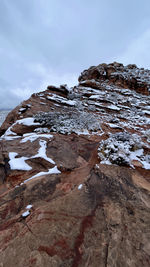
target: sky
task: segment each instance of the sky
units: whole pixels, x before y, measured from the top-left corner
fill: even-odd
[[[137,64],[138,67],[150,68],[150,0],[144,0],[80,0],[0,0],[0,109],[13,108],[25,99],[29,98],[32,93],[45,90],[48,85],[58,85],[66,83],[70,86],[76,85],[80,74],[83,70],[95,65],[102,63],[110,63],[116,61],[120,62],[126,65],[130,63]]]

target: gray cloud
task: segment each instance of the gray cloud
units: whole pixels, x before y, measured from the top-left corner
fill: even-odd
[[[116,60],[120,61],[126,64],[133,63],[149,68],[150,66],[149,46],[150,40],[150,21],[149,14],[150,4],[149,0],[140,1],[140,0],[125,1],[115,0],[107,0],[103,1],[99,0],[78,0],[74,1],[68,0],[12,0],[1,0],[0,5],[0,71],[0,108],[12,107],[17,104],[25,98],[29,97],[31,93],[44,89],[49,84],[58,84],[66,82],[70,85],[77,83],[77,78],[82,70],[90,66],[105,62],[110,62]]]

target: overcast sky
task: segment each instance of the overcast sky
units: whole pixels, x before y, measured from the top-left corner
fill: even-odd
[[[81,71],[88,68],[92,65],[97,65],[104,62],[109,63],[114,61],[118,61],[125,64],[134,63],[141,67],[150,68],[150,0],[74,0],[0,0],[0,108],[12,108],[21,101],[28,98],[32,93],[45,89],[48,84],[58,85],[67,82],[69,86],[77,84],[77,79]]]

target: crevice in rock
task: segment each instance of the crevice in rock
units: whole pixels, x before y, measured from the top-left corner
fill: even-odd
[[[109,266],[108,265],[108,256],[109,248],[109,244],[110,243],[106,244],[106,246],[105,259],[104,261],[105,267]]]
[[[108,240],[106,244],[105,252],[105,256],[104,261],[105,267],[109,266],[108,265],[108,261],[109,251],[109,247],[111,236],[111,235],[107,222],[105,212],[103,207],[102,209],[103,215],[105,222],[106,230],[108,234]]]
[[[35,236],[35,235],[32,231],[28,224],[26,222],[24,218],[21,218],[20,222],[24,224],[24,226],[26,226],[31,233],[31,234]]]
[[[95,217],[95,213],[98,207],[98,206],[93,210],[92,210],[91,214],[88,215],[84,217],[82,221],[80,226],[80,230],[79,234],[76,238],[74,245],[75,256],[73,260],[72,267],[78,267],[80,262],[81,262],[82,258],[82,254],[80,250],[81,245],[83,244],[84,240],[85,233],[87,229],[88,228],[92,227],[93,223],[93,218]]]

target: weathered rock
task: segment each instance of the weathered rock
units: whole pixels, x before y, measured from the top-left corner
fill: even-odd
[[[130,64],[126,66],[124,66],[120,63],[114,62],[115,63],[107,64],[101,64],[97,66],[94,66],[82,72],[79,78],[79,82],[90,84],[89,80],[104,81],[108,79],[111,84],[114,84],[120,87],[132,89],[140,93],[148,95],[150,94],[150,77],[149,79],[150,74],[150,70],[143,70],[143,68],[139,68],[134,64]],[[93,87],[91,88],[95,88],[97,87]]]
[[[48,90],[60,93],[63,95],[68,95],[69,93],[69,89],[67,85],[65,83],[64,85],[60,85],[60,87],[52,86],[54,85],[49,85],[47,88]]]
[[[83,72],[79,78],[80,84],[70,89],[65,85],[59,87],[51,86],[45,91],[31,96],[29,100],[22,103],[11,112],[7,117],[1,128],[0,149],[0,266],[20,267],[24,266],[89,267],[121,266],[130,267],[143,266],[148,267],[150,263],[150,240],[149,231],[150,209],[150,110],[149,106],[150,100],[148,93],[149,83],[148,70],[139,69],[134,65],[129,65],[125,67],[121,64],[116,62],[112,64],[102,64]],[[141,91],[142,85],[145,91]],[[145,77],[143,81],[139,80]]]

